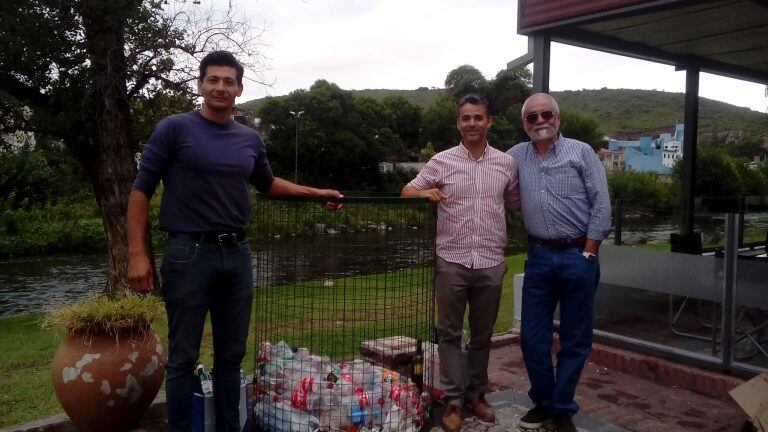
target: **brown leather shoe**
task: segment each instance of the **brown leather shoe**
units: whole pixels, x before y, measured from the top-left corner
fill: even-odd
[[[495,413],[493,408],[487,402],[483,393],[479,393],[479,394],[467,400],[467,404],[471,411],[473,411],[475,415],[479,420],[487,422],[495,422]]]
[[[441,426],[445,432],[460,432],[462,425],[461,411],[460,406],[454,405],[446,405],[442,418],[441,422]]]

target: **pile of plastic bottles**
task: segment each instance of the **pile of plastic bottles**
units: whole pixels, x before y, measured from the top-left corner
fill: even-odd
[[[307,348],[300,348],[294,352],[286,342],[280,341],[274,346],[267,342],[261,342],[257,364],[255,417],[262,429],[272,432],[315,432],[320,431],[369,432],[415,432],[421,429],[429,413],[431,400],[428,393],[420,393],[410,380],[391,370],[357,359],[347,363],[331,361],[327,356],[312,355]]]

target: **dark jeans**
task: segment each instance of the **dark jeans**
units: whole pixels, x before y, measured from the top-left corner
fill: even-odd
[[[213,335],[214,357],[214,397],[217,431],[235,432],[239,430],[240,365],[245,353],[253,294],[253,282],[251,250],[247,240],[228,246],[206,245],[183,239],[169,238],[161,270],[162,280],[162,294],[166,304],[169,331],[168,336],[169,349],[167,366],[166,387],[168,421],[172,431],[187,432],[191,430],[190,418],[194,391],[197,387],[194,371],[198,357],[206,315],[210,310]]]
[[[591,350],[593,323],[593,302],[600,275],[599,262],[586,260],[582,255],[583,247],[556,248],[540,245],[530,245],[528,252],[528,259],[525,271],[522,301],[521,332],[521,345],[523,357],[531,383],[530,397],[534,404],[544,407],[555,413],[575,414],[578,410],[578,406],[573,399],[581,372]],[[553,315],[558,302],[560,306],[560,349],[557,354],[556,372],[553,367],[551,353],[553,341]]]
[[[469,269],[460,264],[452,263],[438,257],[436,267],[436,297],[438,317],[437,331],[438,335],[438,351],[441,364],[440,377],[445,393],[443,399],[446,404],[461,405],[465,397],[472,397],[487,390],[488,378],[487,370],[489,358],[491,338],[499,307],[503,277],[507,270],[507,266],[505,262],[489,268],[479,269]],[[466,357],[462,353],[461,342],[464,317],[467,305],[469,305],[468,321],[470,329],[470,336]],[[468,376],[468,382],[464,379]]]

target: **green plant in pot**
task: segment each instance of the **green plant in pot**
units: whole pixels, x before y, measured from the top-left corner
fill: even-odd
[[[139,421],[159,391],[165,374],[166,352],[150,324],[164,313],[163,301],[154,295],[143,296],[127,293],[115,297],[99,296],[84,302],[62,307],[48,313],[43,324],[47,327],[58,327],[67,329],[68,333],[60,345],[51,363],[52,383],[58,399],[67,414],[80,431],[126,431]]]

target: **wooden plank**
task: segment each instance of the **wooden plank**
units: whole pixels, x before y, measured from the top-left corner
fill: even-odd
[[[578,0],[521,0],[519,25],[519,29],[587,16],[591,14],[640,5],[647,2],[647,0],[592,0],[588,1]]]
[[[408,373],[411,360],[416,351],[416,340],[412,338],[404,336],[394,336],[371,340],[362,341],[360,345],[361,356],[364,360],[372,363],[381,365],[386,368],[397,371],[401,373]]]
[[[732,53],[737,54],[754,52],[766,47],[768,43],[768,28],[759,28],[757,29],[751,29],[692,40],[664,46],[660,46],[660,48],[670,52],[681,53],[691,53],[709,57],[713,59],[722,61],[721,57]]]
[[[656,20],[647,24],[613,30],[604,33],[624,40],[638,42],[657,47],[672,42],[689,40],[737,31],[758,26],[765,26],[768,15],[764,10],[760,11],[753,10],[755,6],[746,6],[746,3],[740,3],[740,7],[720,7],[703,9],[681,13],[675,16]]]
[[[634,14],[629,16],[598,21],[582,26],[583,29],[596,32],[608,32],[612,30],[617,30],[654,23],[658,21],[677,17],[682,13],[691,13],[712,8],[711,3],[706,3],[697,5],[666,10],[661,10],[653,12]]]

